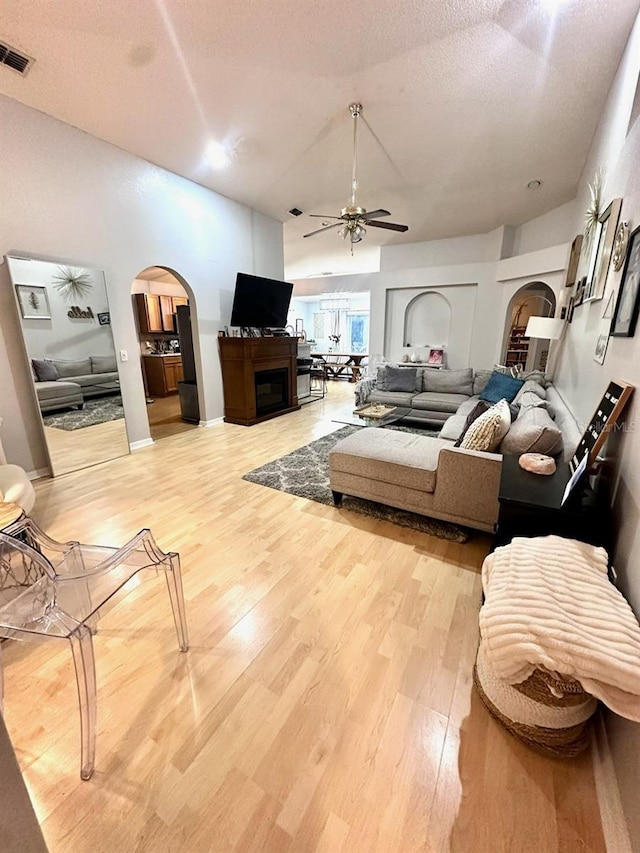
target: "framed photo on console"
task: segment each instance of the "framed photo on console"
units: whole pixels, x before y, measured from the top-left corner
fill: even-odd
[[[631,235],[629,241],[629,247],[622,278],[612,326],[611,335],[621,337],[633,337],[638,319],[640,290],[640,226]]]

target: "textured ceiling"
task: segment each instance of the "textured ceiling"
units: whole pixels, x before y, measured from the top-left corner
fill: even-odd
[[[488,231],[501,224],[519,224],[572,198],[589,145],[640,0],[566,0],[555,15],[547,10],[548,0],[374,0],[358,5],[332,0],[315,4],[281,0],[209,3],[201,0],[3,0],[0,38],[37,59],[26,78],[0,67],[1,92],[285,222],[285,249],[290,274],[349,270],[349,250],[334,231],[303,241],[302,235],[320,224],[306,215],[291,220],[286,211],[294,205],[306,212],[337,214],[349,195],[352,121],[346,107],[355,99],[365,105],[359,140],[360,203],[369,208],[384,206],[392,212],[391,220],[410,225],[405,235],[369,229],[365,245],[355,248],[357,264],[372,267],[380,245]],[[205,163],[204,153],[210,139],[223,143],[232,154],[231,166],[216,171]],[[539,191],[526,190],[526,183],[535,177],[544,181]]]

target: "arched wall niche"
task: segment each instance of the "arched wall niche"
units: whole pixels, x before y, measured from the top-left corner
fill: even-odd
[[[403,336],[403,347],[423,347],[431,345],[449,346],[452,311],[451,305],[447,298],[438,292],[424,292],[414,297],[408,304],[405,310]]]

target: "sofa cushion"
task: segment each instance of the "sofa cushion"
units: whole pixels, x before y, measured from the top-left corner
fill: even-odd
[[[486,401],[480,400],[477,399],[474,408],[470,411],[467,414],[463,428],[456,442],[456,446],[461,446],[466,433],[473,422],[492,407],[492,404]]]
[[[552,384],[550,379],[546,375],[544,371],[538,370],[534,370],[530,371],[524,371],[518,374],[518,378],[519,378],[525,381],[535,381],[541,385],[546,389]]]
[[[456,413],[460,405],[468,399],[464,394],[454,393],[423,392],[414,396],[412,402],[412,408],[417,410]]]
[[[520,414],[509,430],[500,446],[500,451],[504,454],[522,454],[528,452],[535,452],[553,456],[561,453],[563,444],[561,431],[544,408],[534,406],[521,410]]]
[[[465,428],[467,419],[465,415],[456,414],[449,417],[444,424],[438,436],[440,438],[455,442],[459,440]]]
[[[46,401],[72,398],[82,402],[82,391],[79,385],[74,382],[58,380],[54,382],[48,381],[44,382],[40,382],[35,385],[37,396],[39,401]]]
[[[528,391],[520,396],[519,404],[520,410],[532,407],[538,407],[549,410],[549,408],[547,400],[541,398],[534,392]]]
[[[459,394],[471,396],[473,392],[473,372],[472,368],[449,370],[425,369],[423,373],[423,383],[422,387],[424,392],[441,392],[453,394]]]
[[[37,382],[53,382],[61,378],[55,365],[52,361],[47,359],[43,360],[33,358],[31,361],[32,366]]]
[[[382,403],[386,405],[397,406],[411,408],[415,392],[408,393],[373,390],[369,397],[369,402],[376,403]]]
[[[109,356],[90,356],[91,368],[91,372],[95,374],[114,372],[117,372],[117,367],[115,355],[111,355]]]
[[[89,356],[86,359],[70,361],[62,360],[52,360],[58,371],[60,378],[64,378],[73,377],[91,374],[91,362]]]
[[[502,400],[480,415],[469,425],[460,445],[464,449],[491,452],[496,449],[507,434],[511,423],[511,416],[507,400]]]
[[[545,388],[538,382],[534,380],[526,380],[516,395],[513,401],[515,404],[520,405],[522,396],[527,393],[532,393],[538,396],[540,399],[545,400],[547,395]]]
[[[330,465],[333,470],[392,484],[400,484],[406,488],[429,492],[433,492],[435,488],[439,451],[444,447],[450,447],[450,442],[436,438],[377,428],[364,428],[338,442],[330,453]]]
[[[520,389],[524,385],[523,381],[499,372],[494,371],[484,389],[480,395],[480,399],[486,400],[493,403],[496,403],[505,398],[509,403],[513,400]]]
[[[416,388],[416,380],[417,368],[410,368],[398,367],[388,364],[378,366],[376,385],[378,390],[383,391],[415,392]]]
[[[474,373],[473,388],[473,395],[479,395],[483,391],[492,374],[493,370],[479,370]]]
[[[475,395],[465,399],[464,403],[461,403],[456,412],[457,415],[463,415],[466,417],[475,407],[479,401],[479,396]]]

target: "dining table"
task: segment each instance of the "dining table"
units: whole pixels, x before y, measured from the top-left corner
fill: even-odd
[[[348,377],[350,382],[357,382],[361,377],[363,360],[368,357],[368,353],[350,353],[328,352],[312,352],[310,357],[320,360],[324,365],[327,378],[336,379],[342,377]]]

